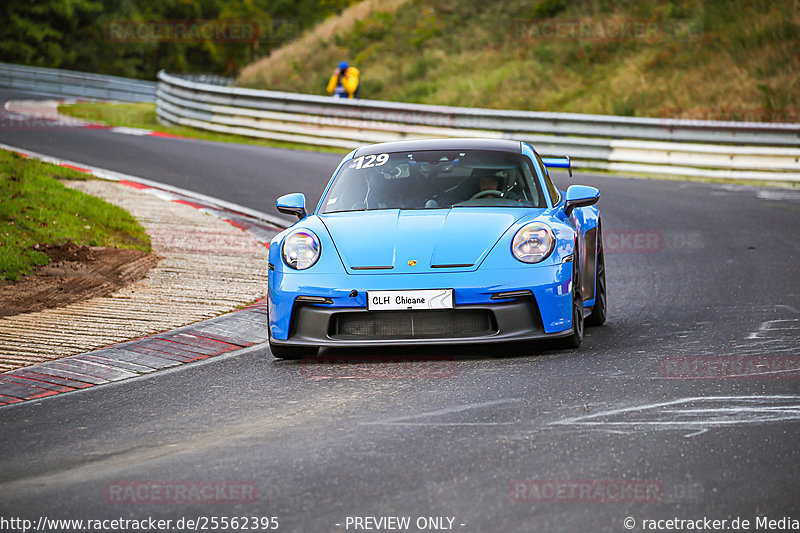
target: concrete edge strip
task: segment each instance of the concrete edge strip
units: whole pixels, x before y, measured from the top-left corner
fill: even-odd
[[[0,374],[0,407],[117,381],[251,347],[268,340],[266,317],[266,300],[262,299],[240,310],[200,322],[92,351],[37,364]],[[149,192],[165,200],[184,204],[214,215],[234,226],[253,235],[266,247],[277,229],[279,231],[290,224],[282,219],[214,198],[132,176],[53,157],[0,143],[0,147],[24,157],[36,159],[89,174]]]
[[[0,406],[10,405],[140,376],[161,370],[256,346],[268,340],[266,299],[262,299],[240,310],[173,330],[154,334],[89,352],[42,363],[0,374]]]

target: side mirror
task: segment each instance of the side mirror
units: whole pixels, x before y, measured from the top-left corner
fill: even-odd
[[[583,207],[596,204],[600,197],[600,191],[594,187],[583,185],[572,185],[567,189],[565,203],[564,211],[567,216],[569,216],[574,208],[579,207]]]
[[[280,197],[277,199],[276,204],[278,211],[285,214],[294,215],[301,219],[305,218],[307,215],[305,207],[305,197],[303,193],[292,193]]]

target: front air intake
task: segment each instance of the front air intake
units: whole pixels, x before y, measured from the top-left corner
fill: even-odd
[[[342,339],[404,339],[427,338],[455,338],[490,335],[497,332],[497,326],[491,311],[483,309],[447,309],[441,310],[378,311],[366,312],[349,312],[337,313],[330,322],[330,337]]]

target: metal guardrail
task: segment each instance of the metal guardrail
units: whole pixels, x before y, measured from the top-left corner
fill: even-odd
[[[706,121],[480,109],[365,100],[334,99],[329,97],[219,86],[191,81],[162,72],[158,73],[157,114],[162,122],[233,134],[324,146],[351,148],[368,143],[416,138],[449,137],[514,138],[532,143],[542,155],[570,155],[576,167],[607,169],[615,171],[729,178],[800,181],[800,124]]]
[[[113,76],[102,75],[73,71],[0,63],[0,87],[19,90],[25,92],[65,97],[136,102],[155,102],[157,82]]]
[[[214,131],[314,145],[351,148],[367,143],[417,138],[457,137],[513,138],[533,143],[542,155],[569,155],[577,167],[605,169],[615,171],[730,178],[800,181],[800,124],[682,120],[466,108],[365,100],[345,100],[319,96],[228,87],[232,80],[221,76],[158,74],[159,83],[113,76],[0,63],[0,87],[57,96],[142,102],[156,101],[159,121]]]
[[[235,82],[234,78],[213,74],[194,73],[196,74],[172,74],[172,76],[185,80],[200,83],[222,86],[233,86]]]

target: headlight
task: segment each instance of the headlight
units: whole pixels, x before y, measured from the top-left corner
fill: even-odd
[[[318,259],[320,255],[321,248],[319,240],[313,232],[305,230],[299,230],[292,233],[285,238],[282,248],[282,255],[284,260],[287,265],[295,269],[300,270],[306,269],[314,265]]]
[[[543,223],[535,222],[523,226],[516,234],[512,243],[512,253],[519,260],[526,263],[537,263],[542,261],[552,252],[555,242],[555,238],[552,229]]]

